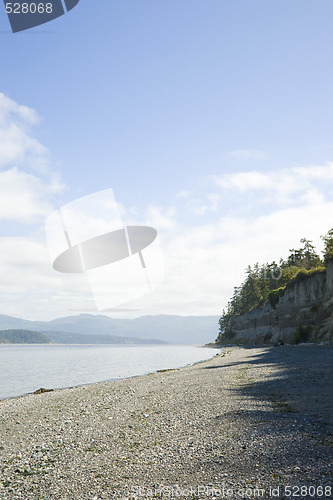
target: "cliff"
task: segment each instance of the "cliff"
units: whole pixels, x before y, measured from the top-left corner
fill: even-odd
[[[231,330],[223,340],[230,343],[243,343],[247,344],[297,342],[314,340],[321,341],[333,341],[333,259],[326,264],[326,271],[311,275],[304,278],[285,290],[274,307],[269,303],[263,306],[259,306],[252,310],[236,317],[233,322]]]

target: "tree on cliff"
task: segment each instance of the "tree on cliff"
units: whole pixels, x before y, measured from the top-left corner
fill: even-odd
[[[326,263],[329,260],[333,259],[333,228],[331,229],[330,229],[326,235],[320,237],[323,239],[325,247],[324,248],[324,259]]]
[[[269,301],[274,308],[287,286],[292,286],[295,282],[305,278],[315,272],[321,272],[325,270],[324,266],[328,259],[333,259],[333,227],[325,236],[321,236],[325,244],[324,253],[324,261],[320,258],[310,240],[303,238],[299,241],[303,244],[300,249],[291,249],[287,260],[280,259],[279,265],[275,261],[261,265],[257,263],[252,267],[248,266],[246,270],[246,276],[244,282],[239,286],[234,288],[234,293],[219,321],[220,331],[217,341],[232,335],[232,323],[236,317],[261,305],[265,305]]]
[[[300,267],[304,269],[311,269],[323,263],[322,262],[318,254],[316,253],[315,248],[310,240],[305,239],[307,238],[302,238],[300,241],[304,246],[297,250],[293,249],[289,250],[291,253],[288,258],[287,262],[289,266],[295,266]]]

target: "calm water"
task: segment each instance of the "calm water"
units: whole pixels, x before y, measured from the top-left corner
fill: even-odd
[[[187,346],[164,346],[148,345],[142,346],[78,345],[0,345],[0,399],[21,395],[32,392],[41,387],[52,388],[60,388],[114,379],[119,379],[149,373],[160,369],[175,368],[180,367],[213,357],[217,353],[216,349]]]

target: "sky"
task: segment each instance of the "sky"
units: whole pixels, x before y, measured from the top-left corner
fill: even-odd
[[[289,249],[300,247],[299,239],[308,237],[320,251],[323,247],[320,237],[333,227],[333,109],[332,100],[333,76],[333,3],[329,0],[318,2],[303,0],[163,0],[81,0],[70,12],[42,26],[12,34],[4,6],[0,6],[0,285],[0,313],[40,321],[81,313],[99,314],[85,274],[64,274],[53,270],[45,235],[45,220],[51,212],[75,200],[109,188],[113,190],[125,224],[148,225],[157,230],[165,263],[165,280],[149,293],[102,312],[113,317],[132,317],[150,314],[213,315],[219,317],[248,266],[288,257]]]

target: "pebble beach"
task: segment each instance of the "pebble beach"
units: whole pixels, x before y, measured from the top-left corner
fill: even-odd
[[[333,468],[333,348],[329,346],[301,345],[272,347],[224,347],[213,359],[180,369],[167,370],[143,376],[36,394],[0,401],[0,499],[49,500],[75,500],[175,498],[333,498],[332,472]]]

